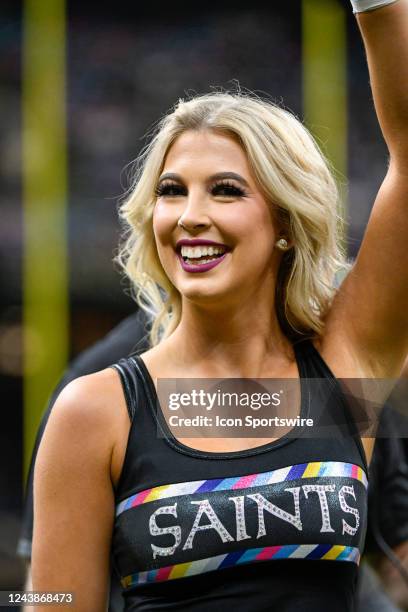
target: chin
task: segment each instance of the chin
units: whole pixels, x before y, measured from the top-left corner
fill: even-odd
[[[184,286],[181,282],[177,288],[182,298],[187,301],[193,303],[198,306],[209,307],[216,307],[217,309],[234,308],[237,304],[237,294],[236,290],[227,289],[226,287],[211,287],[207,285],[207,287],[191,287]]]
[[[202,304],[203,305],[220,304],[220,301],[223,301],[223,297],[218,292],[214,293],[207,292],[203,291],[179,291],[181,296],[185,299],[198,305]]]

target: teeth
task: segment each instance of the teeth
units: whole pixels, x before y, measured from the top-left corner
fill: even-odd
[[[181,255],[190,259],[193,258],[197,258],[202,257],[208,255],[222,254],[227,250],[223,247],[213,246],[208,246],[190,247],[182,245],[181,250]]]
[[[215,261],[212,259],[202,259],[204,260],[200,260],[200,262],[189,261],[186,263],[195,263],[195,265],[202,265],[211,262]]]

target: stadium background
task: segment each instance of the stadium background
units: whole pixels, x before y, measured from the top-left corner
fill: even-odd
[[[291,0],[279,3],[218,1],[216,5],[186,5],[176,1],[166,4],[130,2],[102,3],[55,0],[3,0],[0,7],[0,244],[0,369],[1,391],[0,462],[0,589],[20,588],[24,570],[15,553],[22,507],[23,487],[36,427],[47,397],[69,359],[101,337],[135,307],[111,262],[119,237],[117,203],[128,186],[129,164],[137,155],[152,124],[186,92],[204,93],[212,87],[234,88],[234,83],[267,95],[305,120],[334,164],[343,192],[343,211],[348,223],[346,239],[350,258],[356,254],[375,194],[386,171],[387,153],[375,119],[363,47],[347,0]]]

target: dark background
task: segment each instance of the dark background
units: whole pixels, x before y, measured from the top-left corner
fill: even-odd
[[[301,2],[296,0],[281,3],[243,2],[217,2],[217,6],[194,3],[188,10],[181,2],[172,2],[164,9],[157,3],[126,2],[102,3],[68,1],[68,72],[67,109],[69,168],[69,211],[68,222],[70,277],[70,349],[72,357],[103,335],[135,307],[111,262],[120,236],[117,214],[118,200],[128,185],[128,165],[138,154],[145,142],[144,137],[156,120],[187,92],[203,93],[215,86],[232,88],[236,79],[243,88],[264,92],[302,118],[301,61]],[[0,8],[0,352],[1,408],[0,445],[0,589],[17,587],[22,576],[21,565],[14,556],[22,507],[22,361],[21,357],[22,275],[21,85],[22,4],[3,0]],[[375,194],[386,171],[387,155],[374,114],[362,44],[348,2],[339,2],[347,13],[348,45],[348,132],[349,146],[348,175],[349,181],[348,246],[350,257],[356,254]]]

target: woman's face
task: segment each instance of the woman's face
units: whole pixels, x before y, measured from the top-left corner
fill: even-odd
[[[261,193],[253,177],[244,151],[231,137],[210,131],[188,131],[179,136],[168,152],[157,188],[157,199],[153,215],[153,228],[159,257],[164,270],[172,283],[184,297],[198,303],[221,303],[239,304],[248,297],[270,290],[272,299],[279,256],[273,246],[278,237],[278,227],[272,216],[271,209]],[[208,245],[196,246],[180,245],[180,240],[193,241],[207,240],[219,244],[218,252]],[[177,225],[180,218],[184,227]]]

